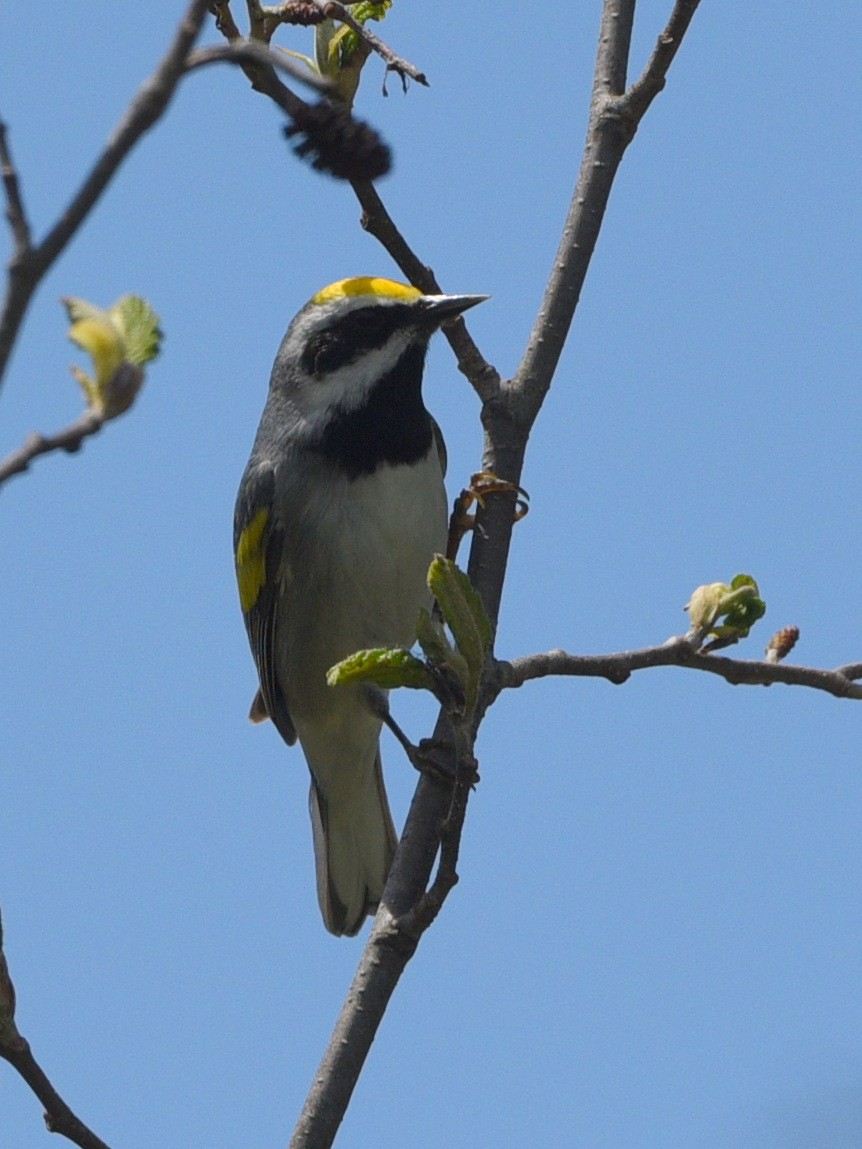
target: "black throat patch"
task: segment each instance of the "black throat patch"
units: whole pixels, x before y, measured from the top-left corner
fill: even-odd
[[[360,476],[373,474],[381,464],[412,464],[426,457],[433,441],[432,420],[422,401],[421,388],[427,346],[419,344],[409,346],[396,365],[374,385],[362,407],[348,411],[336,409],[317,443],[310,445],[312,450],[328,459],[352,480]]]

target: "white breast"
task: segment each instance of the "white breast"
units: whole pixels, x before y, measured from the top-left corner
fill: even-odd
[[[447,509],[442,472],[436,450],[432,449],[425,460],[411,467],[383,465],[373,474],[350,481],[338,476],[325,503],[317,505],[313,523],[307,521],[288,544],[284,576],[284,607],[278,614],[277,643],[292,710],[327,707],[329,699],[324,679],[328,667],[358,649],[379,646],[413,646],[419,608],[431,602],[425,578],[433,553],[446,551]]]

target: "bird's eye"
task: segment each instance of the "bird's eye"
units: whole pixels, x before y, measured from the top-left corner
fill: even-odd
[[[308,375],[319,376],[332,369],[332,360],[338,358],[339,341],[336,335],[331,331],[322,331],[311,337],[304,350],[301,363],[302,368]]]
[[[326,375],[354,361],[365,352],[384,346],[397,328],[406,324],[403,311],[393,307],[382,307],[378,305],[359,308],[336,320],[331,327],[319,331],[310,337],[302,354],[301,365],[304,372],[315,377]]]

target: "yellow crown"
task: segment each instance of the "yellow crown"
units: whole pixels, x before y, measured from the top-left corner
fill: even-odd
[[[370,296],[386,300],[413,301],[421,297],[422,293],[414,287],[384,278],[374,277],[359,277],[345,279],[332,283],[314,295],[311,302],[320,305],[340,299],[362,296]]]

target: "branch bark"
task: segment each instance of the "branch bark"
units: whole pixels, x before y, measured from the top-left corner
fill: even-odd
[[[70,453],[77,452],[81,447],[85,438],[92,436],[100,431],[105,421],[102,415],[92,410],[87,410],[74,422],[53,436],[45,436],[39,433],[32,433],[20,448],[10,454],[0,462],[0,486],[11,477],[27,470],[31,462],[38,456],[60,450]]]
[[[49,1132],[59,1133],[82,1149],[111,1149],[108,1145],[91,1130],[72,1110],[56,1090],[35,1058],[27,1041],[21,1038],[15,1047],[0,1044],[0,1054],[20,1075],[43,1105],[45,1125]]]
[[[0,384],[29,303],[41,280],[82,224],[127,156],[140,138],[164,113],[184,73],[185,62],[199,33],[209,7],[207,0],[191,0],[168,51],[154,73],[140,88],[96,163],[50,231],[38,245],[32,247],[28,228],[20,226],[26,219],[16,175],[11,182],[6,176],[7,163],[3,160],[7,207],[16,243],[15,252],[9,264],[7,288],[0,317]]]
[[[0,920],[0,1057],[8,1062],[28,1085],[44,1107],[44,1119],[48,1131],[62,1134],[82,1149],[110,1149],[107,1145],[82,1122],[58,1093],[34,1057],[29,1044],[20,1034],[15,1023],[16,998],[3,947],[3,928]]]
[[[862,678],[862,664],[851,664],[831,670],[758,660],[744,660],[697,652],[686,637],[674,637],[662,645],[604,655],[572,655],[560,649],[496,663],[494,681],[496,691],[520,686],[529,681],[549,676],[603,677],[615,684],[623,684],[636,670],[664,666],[678,666],[714,674],[734,685],[771,685],[775,683],[802,686],[827,692],[838,698],[862,699],[862,685],[855,680]]]

